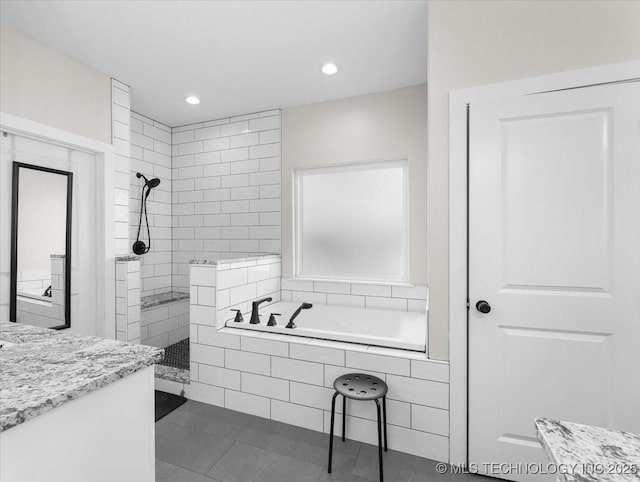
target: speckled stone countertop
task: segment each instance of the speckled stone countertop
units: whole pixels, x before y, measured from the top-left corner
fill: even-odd
[[[585,425],[542,418],[535,420],[537,436],[549,459],[560,468],[558,475],[559,480],[569,482],[599,481],[631,481],[636,482],[640,481],[640,435]]]
[[[141,257],[137,255],[128,255],[126,256],[119,256],[115,257],[115,261],[118,262],[136,261],[141,259]]]
[[[159,364],[156,364],[154,369],[155,377],[167,380],[185,384],[190,384],[190,371],[178,368],[172,367]]]
[[[153,295],[148,295],[141,298],[141,309],[143,310],[148,309],[159,306],[165,304],[172,303],[189,299],[190,295],[189,293],[171,292],[162,293]]]
[[[0,341],[7,342],[0,350],[0,433],[28,420],[134,373],[161,360],[165,354],[163,350],[147,346],[131,344],[89,336],[64,334],[63,332],[11,322],[0,322]]]
[[[279,254],[264,254],[262,255],[253,256],[247,257],[236,258],[222,259],[213,260],[201,259],[191,259],[189,264],[221,265],[224,264],[247,262],[269,259],[276,259],[282,256]]]

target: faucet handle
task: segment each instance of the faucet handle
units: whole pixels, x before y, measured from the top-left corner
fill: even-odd
[[[240,309],[233,309],[230,311],[235,311],[236,313],[235,317],[234,322],[244,322],[244,319],[242,313]]]
[[[275,316],[281,316],[281,314],[279,313],[271,313],[268,321],[267,326],[277,326]]]

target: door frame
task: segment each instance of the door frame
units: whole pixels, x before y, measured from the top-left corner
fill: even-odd
[[[468,228],[467,116],[467,106],[473,102],[502,99],[552,91],[591,86],[640,78],[640,60],[576,70],[454,91],[450,91],[449,104],[449,309],[450,394],[449,398],[450,420],[450,464],[468,464],[468,311],[467,307],[468,271]]]
[[[97,263],[96,298],[98,306],[95,314],[96,318],[96,331],[98,336],[115,339],[115,265],[114,212],[113,208],[114,200],[114,162],[115,158],[114,147],[109,144],[4,112],[0,112],[0,129],[9,133],[59,145],[93,154],[96,159],[95,173],[96,179],[96,185],[101,187],[96,192],[97,211],[102,215],[102,223],[96,222],[96,258],[103,261]]]

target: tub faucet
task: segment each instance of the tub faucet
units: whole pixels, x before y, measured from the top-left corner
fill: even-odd
[[[250,324],[259,324],[260,320],[258,310],[259,305],[264,302],[271,302],[273,298],[269,297],[268,297],[258,300],[252,302],[252,312],[250,320]]]
[[[286,326],[286,328],[296,328],[296,326],[294,322],[294,320],[299,314],[303,309],[308,309],[312,308],[313,305],[310,303],[303,302],[293,314],[290,319],[289,323]]]

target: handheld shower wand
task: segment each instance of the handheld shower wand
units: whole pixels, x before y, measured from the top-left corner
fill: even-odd
[[[151,247],[150,227],[149,226],[146,202],[152,189],[156,187],[160,184],[160,179],[156,178],[149,179],[139,172],[135,174],[137,178],[143,178],[145,182],[141,192],[141,207],[138,230],[136,240],[132,247],[133,252],[138,255],[145,254],[150,251]],[[144,242],[140,240],[140,233],[143,213],[144,211],[145,220],[147,227],[147,233],[149,246],[146,246]]]
[[[292,315],[289,322],[286,326],[286,328],[296,328],[296,323],[295,325],[294,320],[299,314],[302,310],[308,309],[312,308],[313,305],[311,303],[303,302]]]

